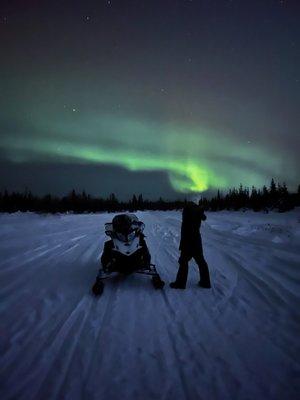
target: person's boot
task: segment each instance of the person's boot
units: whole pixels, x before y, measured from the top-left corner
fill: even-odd
[[[173,283],[172,281],[169,285],[171,288],[176,289],[185,289],[186,287],[186,285],[182,283],[175,281]]]
[[[211,285],[210,280],[200,280],[198,284],[198,286],[202,287],[203,288],[210,289],[211,287]]]

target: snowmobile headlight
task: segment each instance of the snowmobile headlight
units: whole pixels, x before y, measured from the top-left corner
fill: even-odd
[[[115,234],[120,241],[124,242],[128,242],[132,241],[135,237],[136,236],[136,232],[134,231],[132,231],[127,234],[128,235],[119,232]]]
[[[128,241],[132,241],[134,238],[136,234],[134,230],[133,232],[129,233],[128,237]]]

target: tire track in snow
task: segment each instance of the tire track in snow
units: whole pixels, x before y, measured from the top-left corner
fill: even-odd
[[[232,289],[231,293],[227,293],[223,302],[223,307],[227,303],[228,311],[233,312],[231,311],[236,310],[238,316],[241,312],[241,308],[242,304],[238,298],[238,294],[233,293],[237,289],[238,281],[237,282],[240,265],[240,259],[235,259],[235,257],[230,255],[232,252],[232,248],[235,248],[236,244],[236,240],[227,239],[227,232],[222,234],[222,243],[219,244],[219,246],[215,246],[215,252],[220,254],[220,247],[223,248],[224,238],[225,235],[227,246],[223,253],[223,258],[228,261],[226,263],[232,272],[236,270],[235,277],[236,277],[234,281],[230,282]],[[235,362],[241,366],[239,368],[250,380],[253,375],[254,371],[248,368],[243,359],[235,357],[231,358],[235,358]],[[204,235],[205,238],[204,243],[204,250],[208,244],[216,244],[216,242],[220,242],[219,237],[215,238],[214,236],[209,235]],[[211,332],[218,331],[221,326],[215,316],[215,324],[211,323]],[[210,310],[206,308],[202,308],[206,315],[206,323],[211,320]],[[243,319],[242,317],[243,329],[250,324],[245,316]],[[151,230],[151,234],[155,235],[155,231],[159,231],[159,223],[155,224],[155,228]],[[266,390],[265,385],[261,384],[260,386],[260,390],[262,394],[266,394]],[[221,385],[217,391],[218,392],[224,390],[224,386],[221,380],[218,385]],[[224,369],[223,374],[228,376],[228,366],[224,365]],[[152,247],[156,249],[161,246],[161,243],[157,243]],[[225,268],[221,267],[220,272],[220,273],[224,273],[224,269]],[[234,374],[231,374],[231,380],[235,380]],[[168,262],[162,262],[162,265],[167,266]],[[235,344],[232,340],[232,348],[234,348]],[[153,238],[149,234],[150,242]],[[255,248],[256,243],[250,245]],[[177,308],[180,307],[180,303],[177,304]],[[170,249],[167,253],[171,254]],[[263,249],[262,245],[259,251]],[[162,255],[160,251],[160,259]],[[235,301],[231,303],[231,299]],[[232,242],[229,245],[228,242]],[[220,364],[219,360],[217,364]],[[235,267],[232,269],[233,265]],[[159,270],[160,272],[160,265]],[[198,321],[199,324],[199,318]]]
[[[197,315],[197,312],[187,313],[188,306],[180,307],[181,301],[179,300],[176,305],[176,309],[171,305],[165,292],[164,291],[163,296],[167,309],[165,316],[172,315],[172,318],[169,318],[169,326],[175,325],[173,331],[169,329],[168,333],[173,349],[175,356],[177,360],[177,365],[181,366],[181,362],[179,354],[176,347],[176,339],[173,334],[174,331],[180,333],[182,337],[184,343],[189,349],[189,356],[196,366],[197,372],[203,373],[205,369],[201,363],[194,356],[194,352],[195,348],[189,344],[194,342],[194,338],[190,336],[186,331],[184,322],[180,321],[176,321],[176,317],[178,309],[178,307],[182,309],[183,314]],[[217,330],[217,326],[210,317],[209,312],[206,312],[207,318],[211,320],[211,332]],[[176,257],[172,253],[169,249],[163,249],[165,254],[170,258],[177,261]],[[185,389],[185,394],[187,398],[195,398],[195,393],[191,396],[189,393],[189,388],[187,385]],[[199,327],[201,330],[201,323],[198,318],[193,318],[194,321]],[[229,372],[228,367],[226,373],[227,375],[231,374],[230,378],[233,380],[235,379],[233,372]],[[182,382],[185,382],[185,377],[184,370],[180,372]],[[202,347],[202,351],[206,354],[205,348]],[[233,291],[236,285],[237,284],[233,284]],[[161,252],[157,251],[157,253],[160,253],[160,257],[162,256]],[[245,369],[244,368],[241,364],[241,369]],[[161,241],[158,247],[162,245]],[[163,264],[167,265],[168,261]],[[151,233],[154,233],[153,229]],[[187,377],[188,382],[189,377]],[[182,296],[182,293],[179,294]],[[207,319],[206,322],[207,325]]]
[[[205,255],[211,263],[214,290],[206,292],[190,285],[185,292],[173,291],[166,286],[164,292],[159,293],[133,277],[123,282],[108,282],[102,298],[87,300],[72,318],[72,323],[66,322],[78,303],[75,291],[68,293],[74,305],[70,314],[66,316],[66,306],[70,298],[60,299],[57,291],[46,281],[44,290],[38,294],[48,299],[54,290],[55,295],[50,305],[42,309],[40,299],[29,307],[21,307],[22,311],[36,313],[18,323],[13,330],[15,342],[21,344],[12,355],[6,368],[0,371],[14,389],[10,391],[17,396],[6,397],[8,393],[2,389],[3,399],[22,398],[28,400],[48,397],[52,399],[67,398],[107,398],[110,393],[116,398],[150,397],[158,394],[162,399],[219,398],[226,393],[231,398],[268,398],[277,399],[284,394],[290,398],[295,391],[287,386],[285,369],[295,374],[297,370],[297,321],[284,318],[292,297],[286,296],[280,285],[275,290],[288,301],[278,309],[276,301],[267,309],[266,299],[272,303],[273,296],[254,277],[263,278],[272,287],[277,283],[260,276],[256,269],[251,269],[248,260],[242,256],[250,251],[250,256],[258,257],[263,248],[237,241],[225,232],[220,235],[204,228],[203,240]],[[92,225],[87,237],[77,238],[87,232],[80,216],[71,216],[67,219],[78,226],[79,219],[81,225],[79,231],[70,229],[65,241],[77,246],[69,251],[64,242],[58,254],[28,263],[29,275],[24,275],[27,269],[21,270],[23,276],[31,278],[30,271],[42,266],[42,277],[56,265],[51,279],[68,279],[67,284],[74,281],[68,278],[75,273],[82,280],[84,270],[92,274],[103,235],[96,233],[98,220],[86,219]],[[163,279],[173,280],[177,271],[177,251],[176,218],[168,218],[167,213],[145,213],[140,216],[146,224],[148,235],[147,241]],[[246,345],[250,345],[261,342],[260,357],[255,357],[256,347],[250,352],[245,350]],[[141,334],[148,329],[154,334],[153,343],[147,344]],[[10,292],[6,304],[16,307],[15,292]],[[15,289],[22,296],[22,285],[30,284],[30,279],[21,281]],[[55,349],[52,358],[40,359],[43,352],[48,355],[49,349]],[[190,269],[192,281],[197,276],[194,264]],[[31,388],[36,383],[39,387],[31,397]],[[274,382],[270,390],[265,381]],[[221,305],[219,311],[212,308],[217,304]],[[126,334],[133,335],[126,342]],[[149,314],[154,319],[148,322]],[[292,328],[294,333],[292,339],[290,333]],[[41,364],[42,368],[40,375],[38,369]],[[130,379],[131,372],[137,373]],[[285,253],[276,253],[283,257]]]
[[[1,274],[10,270],[19,268],[31,263],[33,261],[35,261],[40,258],[43,257],[48,254],[62,246],[62,244],[61,243],[54,246],[49,248],[49,247],[45,250],[24,260],[20,263],[6,268],[1,268],[0,272]],[[42,246],[45,247],[47,246]]]
[[[51,255],[51,253],[56,250],[62,247],[64,244],[59,244],[39,254],[28,259],[17,266],[24,266],[28,264],[33,261],[36,261],[41,258],[43,260],[37,264],[31,264],[31,268],[22,272],[17,279],[14,280],[9,284],[3,287],[0,291],[0,295],[4,296],[9,294],[11,292],[15,292],[16,288],[21,285],[20,283],[24,282],[25,278],[29,279],[29,276],[33,274],[36,269],[48,264],[51,260],[58,261],[60,257],[68,253],[78,247],[78,243],[75,244],[64,249],[58,254]],[[50,257],[44,259],[42,258],[50,253]]]
[[[165,327],[175,360],[182,388],[186,399],[199,398],[199,393],[188,385],[190,371],[185,372],[184,368],[182,366],[181,353],[179,348],[184,349],[183,353],[194,361],[194,365],[197,373],[203,374],[205,370],[204,367],[194,354],[194,347],[189,343],[193,343],[193,339],[188,334],[186,330],[184,321],[178,321],[176,318],[177,314],[175,310],[175,306],[178,310],[179,302],[174,306],[172,306],[165,291],[160,294],[161,295],[166,309],[164,313],[166,320]],[[164,240],[166,235],[164,234],[162,240],[157,243],[159,241],[154,238],[160,230],[160,224],[155,224],[151,230],[151,234],[150,241],[155,242],[156,253],[162,257],[161,247],[163,247],[163,252],[167,257],[164,257],[165,262],[163,263],[164,267],[163,269],[165,272],[169,272],[166,266],[170,264],[169,260],[171,259],[173,264],[176,258],[176,265],[178,265],[177,259],[173,253],[163,246],[166,244]],[[178,245],[178,240],[175,240],[173,246]],[[185,347],[189,349],[187,355]],[[184,307],[184,311],[186,311],[186,307]],[[179,343],[178,342],[178,337],[180,338]]]
[[[252,287],[256,289],[256,292],[260,294],[260,297],[271,306],[275,303],[269,299],[275,300],[280,304],[285,305],[286,301],[282,297],[275,289],[275,288],[259,276],[254,272],[250,271],[244,267],[241,261],[242,259],[240,255],[231,251],[231,254],[228,254],[228,251],[224,250],[224,245],[222,249],[220,249],[220,246],[215,245],[215,247],[219,252],[223,253],[225,257],[229,260],[231,264],[236,270],[245,279],[252,285]]]
[[[92,299],[87,296],[83,297],[65,320],[56,335],[52,344],[45,348],[42,353],[42,358],[39,358],[39,362],[32,373],[26,376],[19,385],[14,385],[13,382],[8,382],[8,387],[13,389],[10,392],[10,396],[25,400],[39,398],[44,398],[38,395],[51,371],[60,352],[78,321],[80,317],[81,313],[83,313],[84,317],[81,321],[75,338],[68,343],[71,347],[71,357],[74,352],[84,325],[91,307]],[[19,371],[18,375],[23,376],[25,371]],[[69,363],[70,355],[67,359],[67,363]],[[41,354],[41,349],[36,353]],[[85,308],[87,308],[88,312],[85,312]],[[48,387],[45,392],[49,392]]]
[[[18,253],[18,254],[11,257],[0,262],[0,266],[1,268],[0,272],[1,272],[6,269],[1,267],[7,264],[9,264],[14,261],[27,256],[28,255],[36,253],[38,251],[47,247],[47,245],[41,245],[37,247],[32,249],[26,250],[26,251],[22,253]]]
[[[104,311],[100,312],[103,306],[103,297],[109,288],[104,288],[103,295],[99,298],[94,299],[96,306],[95,313],[99,313],[100,317],[96,319],[96,323],[92,324],[95,326],[94,346],[100,351],[93,352],[86,362],[86,366],[83,371],[82,376],[83,376],[81,390],[81,394],[82,398],[93,398],[92,391],[95,373],[98,377],[98,381],[103,368],[104,361],[102,356],[99,359],[99,352],[107,349],[100,345],[104,342],[104,335],[109,326],[109,322],[113,319],[113,313],[118,299],[118,295],[120,288],[120,279],[122,282],[122,277],[116,277],[110,278],[114,281],[109,283],[117,284],[117,287],[109,287],[110,291],[109,296],[106,301]]]
[[[4,286],[2,290],[0,290],[0,295],[6,295],[10,292],[13,292],[16,287],[20,286],[20,282],[24,281],[24,279],[33,273],[36,269],[49,263],[54,259],[54,263],[60,262],[61,258],[70,252],[79,247],[79,243],[72,244],[67,241],[58,244],[25,260],[21,263],[17,264],[13,269],[23,267],[30,263],[30,269],[27,269],[20,274],[18,278],[13,280],[10,284]],[[78,254],[72,254],[72,260],[70,257],[67,262],[69,263],[77,258]],[[55,250],[62,248],[62,250],[58,253],[52,254]],[[10,272],[8,267],[5,271],[1,270],[0,273]],[[33,260],[34,262],[39,261],[37,260],[42,259],[42,261],[38,263],[32,264]],[[45,258],[49,254],[51,256]]]
[[[64,358],[62,366],[60,366],[60,372],[58,378],[54,379],[53,389],[51,395],[47,398],[52,399],[58,399],[62,398],[62,394],[61,394],[63,386],[67,378],[70,368],[71,363],[77,349],[78,344],[80,341],[81,335],[83,331],[86,327],[88,318],[89,318],[92,312],[92,304],[94,303],[94,299],[91,298],[87,295],[83,296],[86,300],[86,310],[80,324],[79,329],[77,329],[73,340],[72,338],[71,345],[68,341],[68,350],[67,354]],[[59,332],[59,336],[64,335],[63,332]],[[63,339],[62,345],[68,340]],[[49,367],[48,375],[50,375],[51,371]]]

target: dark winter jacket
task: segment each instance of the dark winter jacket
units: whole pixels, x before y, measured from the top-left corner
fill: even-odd
[[[202,247],[201,237],[200,232],[201,221],[207,220],[206,219],[203,208],[195,204],[189,204],[183,209],[182,216],[181,235],[181,239],[179,249],[182,251],[186,251],[190,252]]]

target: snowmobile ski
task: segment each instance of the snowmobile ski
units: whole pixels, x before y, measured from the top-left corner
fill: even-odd
[[[159,275],[154,275],[152,278],[152,283],[155,289],[162,289],[164,287],[165,283],[160,277]]]
[[[104,288],[104,284],[102,280],[98,278],[97,279],[92,288],[92,291],[95,296],[101,296],[103,292]]]

